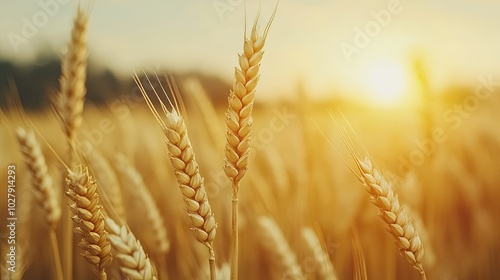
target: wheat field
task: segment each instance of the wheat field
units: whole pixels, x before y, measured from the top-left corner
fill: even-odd
[[[290,100],[281,102],[261,102],[259,95],[259,79],[273,79],[260,73],[260,66],[273,61],[272,53],[264,53],[267,39],[271,40],[274,15],[249,23],[240,52],[234,55],[235,67],[233,86],[225,92],[211,93],[194,77],[179,78],[159,72],[134,72],[134,99],[121,97],[98,104],[85,102],[88,51],[85,45],[89,11],[78,7],[66,55],[62,57],[59,87],[56,94],[41,92],[50,96],[52,107],[37,111],[25,111],[12,89],[3,95],[11,101],[1,112],[0,160],[2,240],[2,279],[421,279],[496,279],[500,273],[500,171],[500,132],[497,121],[500,117],[498,88],[488,88],[487,94],[479,95],[473,90],[454,99],[423,100],[419,107],[385,109],[343,100],[317,102],[299,87]],[[227,104],[218,104],[210,97],[214,94],[227,96]],[[9,215],[17,217],[14,230],[9,228]],[[7,200],[15,197],[15,207]]]

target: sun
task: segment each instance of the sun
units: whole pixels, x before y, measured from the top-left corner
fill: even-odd
[[[363,77],[365,91],[371,96],[370,101],[378,105],[387,106],[398,106],[403,102],[405,91],[407,90],[408,82],[404,68],[398,63],[391,61],[383,61],[368,65],[365,69]]]

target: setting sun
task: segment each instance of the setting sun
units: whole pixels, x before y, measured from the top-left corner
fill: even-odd
[[[368,65],[363,74],[364,86],[371,99],[370,101],[376,104],[386,106],[394,106],[399,104],[403,101],[403,97],[408,83],[405,74],[404,69],[401,65],[391,61],[385,61]]]

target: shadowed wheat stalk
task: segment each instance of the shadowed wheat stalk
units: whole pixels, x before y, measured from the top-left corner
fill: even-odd
[[[335,273],[334,275],[334,270],[329,257],[328,252],[324,251],[320,241],[317,235],[313,229],[307,227],[302,229],[301,234],[303,240],[307,246],[306,247],[309,252],[313,257],[315,261],[319,267],[318,273],[317,273],[320,277],[320,279],[336,280]]]
[[[279,279],[294,279],[298,280],[305,279],[305,277],[294,253],[287,242],[280,228],[272,218],[265,216],[261,216],[257,221],[260,228],[261,240],[262,245],[264,245],[267,253],[271,256],[271,260],[280,264],[282,271],[284,271],[283,277]]]
[[[158,100],[165,115],[165,120],[162,119],[148,95],[137,75],[134,78],[147,104],[163,131],[167,139],[167,146],[171,163],[186,205],[187,214],[190,220],[192,226],[192,230],[197,241],[207,246],[209,253],[210,276],[212,280],[216,280],[216,272],[215,255],[213,243],[216,233],[217,224],[213,215],[204,184],[204,180],[199,171],[199,167],[195,157],[194,151],[188,136],[187,129],[183,118],[179,113],[179,108],[173,105],[162,86],[163,92],[167,98],[172,110],[168,110],[151,83],[147,77],[149,84]],[[170,90],[175,97],[179,96],[179,92],[172,77],[168,82]]]
[[[57,225],[61,216],[61,209],[60,202],[58,198],[52,178],[48,172],[47,166],[39,144],[32,130],[27,132],[23,127],[18,127],[16,131],[17,138],[23,157],[25,163],[31,175],[32,188],[35,200],[42,210],[41,216],[44,218],[49,230],[51,247],[52,251],[54,270],[58,280],[63,280],[63,275],[56,233]]]
[[[146,215],[149,223],[154,234],[154,238],[155,250],[159,253],[163,255],[167,254],[170,248],[170,245],[163,219],[158,208],[141,175],[138,171],[128,160],[123,154],[118,154],[115,161],[117,170],[123,178],[124,181],[129,183],[127,186],[131,192],[137,195],[141,201],[141,204],[144,205]]]
[[[84,154],[87,162],[88,162],[91,169],[96,178],[99,187],[101,192],[104,192],[109,199],[110,203],[117,215],[121,218],[125,218],[125,207],[118,179],[111,165],[105,157],[96,149],[92,149],[92,151]]]
[[[107,278],[105,270],[110,264],[112,260],[111,246],[107,238],[107,233],[105,230],[104,216],[101,211],[102,207],[99,203],[99,199],[96,182],[89,173],[87,168],[85,168],[80,164],[73,170],[68,169],[67,181],[68,189],[66,194],[73,203],[68,205],[73,215],[72,219],[74,223],[74,233],[82,239],[77,246],[83,250],[82,256],[91,264],[95,265],[99,272],[102,280]]]
[[[108,232],[108,238],[114,251],[114,258],[118,261],[120,270],[124,276],[128,277],[128,279],[155,280],[158,279],[155,269],[143,248],[140,242],[136,239],[134,235],[126,225],[118,225],[113,219],[106,217],[105,220],[106,228]]]
[[[250,144],[251,140],[251,134],[253,123],[253,117],[252,113],[256,89],[260,76],[260,63],[264,53],[263,49],[267,35],[276,13],[279,1],[270,19],[267,24],[263,34],[259,34],[257,27],[260,11],[259,12],[252,28],[250,37],[247,37],[245,25],[243,49],[243,53],[239,55],[239,64],[240,68],[235,68],[235,81],[228,97],[228,107],[225,120],[227,125],[225,155],[225,163],[224,170],[227,176],[232,181],[232,230],[231,263],[231,279],[238,279],[238,199],[239,183],[246,172],[251,150]]]

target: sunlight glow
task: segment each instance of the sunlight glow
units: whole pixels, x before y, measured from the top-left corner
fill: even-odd
[[[387,106],[396,106],[401,105],[405,92],[408,87],[408,79],[406,78],[406,74],[403,67],[398,63],[391,61],[383,61],[366,66],[363,77],[365,91],[369,92],[370,101],[378,105]]]

